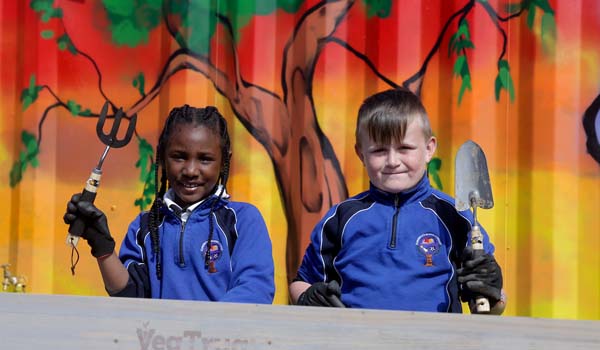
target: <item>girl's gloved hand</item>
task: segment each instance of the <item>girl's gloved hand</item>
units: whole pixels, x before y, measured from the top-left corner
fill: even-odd
[[[112,254],[115,248],[115,242],[110,233],[105,214],[91,203],[86,201],[80,201],[81,194],[74,194],[68,204],[66,212],[63,217],[63,221],[69,225],[79,218],[85,222],[85,228],[81,237],[85,239],[90,247],[92,255],[97,258]]]

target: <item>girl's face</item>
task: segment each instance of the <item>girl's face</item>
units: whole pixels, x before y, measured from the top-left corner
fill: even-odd
[[[209,195],[217,183],[221,171],[222,159],[220,137],[216,133],[204,126],[189,124],[176,125],[169,138],[164,153],[164,159],[167,177],[169,183],[175,194],[175,200],[177,204],[184,208],[203,199]]]

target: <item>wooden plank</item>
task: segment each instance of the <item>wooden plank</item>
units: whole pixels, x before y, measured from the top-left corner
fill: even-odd
[[[337,309],[275,305],[264,305],[94,297],[0,293],[0,348],[5,349],[58,349],[62,350],[127,349],[155,350],[214,349],[398,349],[540,349],[547,350],[600,349],[600,321],[584,321],[428,313],[371,310]]]

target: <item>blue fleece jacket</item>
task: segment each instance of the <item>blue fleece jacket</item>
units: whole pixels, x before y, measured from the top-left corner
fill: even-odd
[[[312,232],[311,239],[298,272],[297,279],[311,284],[321,281],[337,280],[341,286],[343,303],[349,307],[421,311],[462,312],[458,285],[455,272],[460,260],[460,254],[467,243],[473,217],[469,210],[460,212],[455,209],[453,198],[431,187],[426,174],[415,188],[405,192],[394,194],[384,192],[371,185],[369,190],[344,201],[330,209]],[[492,254],[494,249],[484,229],[484,251]]]
[[[212,216],[214,224],[210,260],[215,266],[212,273],[205,263],[205,255],[209,231],[209,220],[210,206],[218,197],[213,196],[187,213],[179,213],[163,206],[160,210],[163,218],[159,228],[162,280],[157,279],[156,268],[156,257],[152,250],[152,244],[148,227],[148,212],[142,213],[131,223],[121,247],[119,256],[130,275],[127,288],[113,295],[116,296],[254,303],[272,303],[275,291],[274,278],[274,268],[271,243],[265,223],[257,208],[247,203],[231,202],[221,199],[215,206]],[[140,226],[144,226],[146,230],[140,230]],[[188,219],[182,220],[182,215]]]

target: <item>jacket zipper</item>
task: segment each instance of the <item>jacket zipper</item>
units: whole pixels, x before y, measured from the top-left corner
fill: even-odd
[[[396,238],[397,232],[396,234],[397,219],[399,212],[399,196],[395,194],[394,203],[395,211],[393,216],[392,223],[392,227],[391,238],[390,242],[389,247],[393,249],[396,247]]]
[[[181,267],[185,267],[184,250],[183,243],[184,245],[184,231],[186,224],[187,220],[182,220],[182,224],[180,232],[179,245],[179,266]]]

